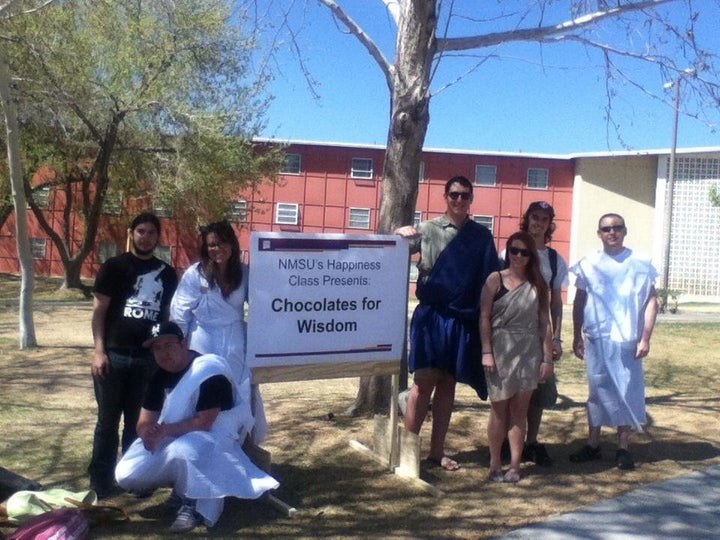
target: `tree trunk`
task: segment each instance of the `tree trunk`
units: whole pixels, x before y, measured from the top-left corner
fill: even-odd
[[[61,288],[69,289],[70,288],[75,288],[85,290],[85,286],[81,280],[81,275],[82,263],[86,257],[84,256],[81,258],[77,257],[70,259],[64,263],[64,272],[65,270],[64,279]]]
[[[27,210],[20,154],[19,131],[15,106],[10,89],[10,72],[2,52],[0,50],[0,101],[4,113],[7,137],[7,151],[11,184],[16,217],[16,239],[18,255],[21,271],[21,284],[19,310],[20,349],[24,349],[37,346],[33,316],[34,272],[27,225]]]
[[[429,114],[431,66],[436,50],[435,34],[436,18],[435,1],[419,0],[410,0],[402,4],[402,12],[399,18],[391,100],[389,130],[383,172],[382,195],[377,229],[378,233],[388,233],[403,225],[412,224],[417,195],[420,166],[423,146],[430,118]],[[389,376],[362,377],[354,405],[348,411],[354,415],[381,413],[386,411],[390,396]],[[405,355],[402,361],[406,365],[407,359]]]

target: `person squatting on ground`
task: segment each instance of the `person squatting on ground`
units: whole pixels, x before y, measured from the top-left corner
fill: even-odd
[[[245,361],[246,337],[245,308],[248,300],[248,266],[242,263],[238,239],[230,223],[225,220],[201,227],[200,261],[190,266],[183,275],[171,303],[170,319],[178,324],[186,337],[190,349],[203,354],[210,353],[217,354],[225,358],[233,369],[237,382],[252,389],[252,408],[255,422],[252,438],[254,443],[261,443],[268,431],[259,387],[250,385],[250,373]]]
[[[114,472],[120,486],[133,493],[163,486],[173,487],[173,496],[179,501],[179,509],[170,530],[177,533],[187,532],[204,522],[208,526],[213,526],[221,516],[226,496],[254,499],[279,485],[277,481],[254,465],[242,450],[242,444],[252,429],[254,421],[250,409],[250,396],[242,390],[234,378],[233,369],[224,358],[213,354],[201,355],[188,349],[181,329],[173,321],[154,325],[144,346],[150,348],[158,366],[146,392],[137,428],[139,437],[122,457]]]
[[[110,258],[100,267],[93,288],[92,330],[94,343],[94,352],[91,368],[98,410],[93,442],[92,457],[88,470],[91,487],[101,499],[110,495],[114,485],[114,471],[117,460],[119,441],[119,421],[123,417],[122,449],[123,454],[136,438],[136,426],[145,388],[155,366],[152,355],[141,346],[150,328],[156,323],[167,320],[170,301],[177,285],[177,277],[174,268],[152,255],[159,241],[160,222],[154,214],[145,212],[135,217],[130,225],[132,251]]]
[[[406,430],[419,434],[432,400],[432,428],[428,461],[451,471],[461,467],[456,461],[446,456],[444,447],[454,402],[456,381],[464,382],[473,387],[482,399],[487,399],[487,391],[483,372],[479,365],[478,307],[480,291],[487,276],[500,267],[490,230],[472,220],[468,213],[473,197],[473,185],[466,177],[456,176],[446,182],[443,196],[446,202],[445,215],[422,223],[418,230],[411,226],[398,228],[396,233],[411,240],[410,253],[421,252],[416,292],[419,302],[411,318],[409,370],[414,373],[414,382],[408,394],[404,423]]]
[[[572,462],[583,462],[601,458],[599,442],[601,426],[617,426],[618,444],[615,459],[618,468],[626,470],[633,469],[635,465],[628,448],[628,440],[632,430],[641,430],[646,420],[643,364],[642,360],[649,352],[651,335],[655,324],[658,308],[654,282],[658,273],[648,259],[639,256],[623,245],[627,230],[623,217],[612,212],[600,217],[597,234],[604,248],[586,256],[569,270],[577,276],[573,315],[574,336],[573,351],[577,357],[585,360],[589,390],[587,405],[589,436],[587,444],[569,457]]]
[[[487,430],[490,453],[489,480],[496,482],[519,482],[528,405],[534,389],[553,374],[552,339],[547,286],[541,272],[536,248],[533,239],[527,232],[519,231],[509,237],[505,256],[506,268],[489,276],[482,290],[480,320],[480,332],[482,343],[482,364],[485,371],[491,406]],[[509,439],[511,456],[510,469],[502,473],[501,448],[506,435]]]

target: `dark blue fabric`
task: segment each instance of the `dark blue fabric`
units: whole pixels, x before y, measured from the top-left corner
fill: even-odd
[[[414,312],[411,322],[409,366],[410,372],[422,368],[439,368],[450,372],[457,381],[470,385],[482,399],[487,399],[487,388],[480,358],[479,321],[479,301],[481,288],[490,273],[499,269],[499,263],[492,236],[487,228],[469,220],[442,252],[425,280],[417,284],[417,296],[420,301]]]

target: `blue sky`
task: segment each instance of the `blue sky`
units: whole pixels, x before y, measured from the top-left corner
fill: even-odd
[[[627,67],[657,97],[652,97],[628,84],[620,84],[613,104],[615,121],[620,125],[621,142],[605,120],[606,93],[604,76],[599,57],[579,47],[564,44],[543,46],[534,43],[508,45],[489,51],[499,55],[432,98],[430,111],[431,119],[425,147],[537,153],[565,153],[615,150],[668,148],[671,143],[673,114],[672,91],[662,89],[665,81],[656,69],[633,65]],[[262,135],[282,139],[378,144],[385,145],[388,124],[389,94],[384,79],[376,63],[354,37],[341,32],[327,9],[311,1],[297,8],[291,20],[303,27],[299,39],[309,73],[318,83],[319,98],[314,98],[288,45],[282,47],[278,56],[278,73],[270,89],[275,98],[267,113],[267,126]],[[341,4],[358,20],[392,61],[393,26],[379,0],[339,0]],[[720,133],[703,121],[681,115],[678,128],[678,147],[720,146]],[[720,35],[713,21],[720,20],[720,7],[717,0],[698,0],[692,3],[699,10],[705,48],[720,54]],[[467,71],[476,59],[444,59],[433,83],[434,92]],[[501,30],[498,22],[484,24],[484,30]],[[607,29],[597,37],[609,39],[614,29]],[[716,108],[711,123],[720,121]],[[515,0],[504,4],[524,4],[523,0]],[[681,10],[673,6],[674,14],[680,16]]]

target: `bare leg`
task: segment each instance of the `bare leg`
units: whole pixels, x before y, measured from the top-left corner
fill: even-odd
[[[510,468],[519,471],[522,459],[522,451],[525,438],[528,406],[532,391],[522,391],[513,396],[509,401],[509,425],[508,438],[510,443],[511,455],[511,459]]]
[[[490,464],[489,469],[490,473],[500,470],[502,466],[501,455],[501,447],[504,439],[507,433],[508,421],[508,409],[509,405],[508,400],[491,402],[491,410],[488,422],[487,432],[490,455]]]
[[[596,448],[599,446],[600,440],[601,426],[589,426],[589,434],[588,443],[590,447]]]
[[[408,397],[404,419],[404,425],[407,430],[418,435],[427,414],[435,382],[430,378],[416,380],[408,395]]]
[[[444,457],[444,447],[446,436],[448,430],[454,402],[456,384],[454,379],[448,376],[437,381],[432,402],[432,428],[429,457],[433,459],[440,460]]]
[[[618,448],[626,450],[628,449],[629,438],[632,432],[631,427],[629,426],[618,426],[617,430],[618,444]]]

